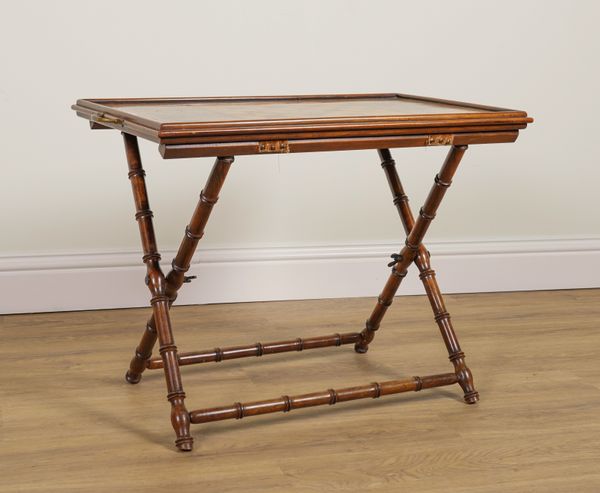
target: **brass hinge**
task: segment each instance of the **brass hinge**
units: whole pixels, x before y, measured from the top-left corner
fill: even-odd
[[[99,123],[105,123],[123,126],[125,120],[121,119],[107,116],[104,114],[98,114],[96,115],[92,115],[92,121]]]
[[[453,142],[453,134],[439,134],[437,135],[430,135],[427,140],[426,145],[430,146],[451,145]]]
[[[289,145],[287,140],[281,140],[283,141],[276,140],[278,141],[267,141],[259,142],[258,149],[260,153],[289,153]]]

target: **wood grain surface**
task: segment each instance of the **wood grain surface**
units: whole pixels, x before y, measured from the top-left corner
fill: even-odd
[[[403,115],[446,114],[474,112],[472,108],[461,106],[431,102],[398,98],[383,98],[379,99],[359,98],[351,100],[304,101],[300,100],[278,101],[254,101],[226,102],[222,103],[206,101],[174,102],[170,104],[160,103],[155,104],[141,103],[107,104],[108,107],[115,107],[122,111],[138,117],[164,124],[178,122],[182,123],[240,121],[329,118],[352,118]]]
[[[386,397],[382,401],[362,400],[283,414],[260,416],[246,422],[224,421],[192,427],[196,448],[188,455],[177,453],[172,446],[168,401],[155,398],[165,390],[161,372],[147,373],[139,386],[128,385],[122,377],[139,334],[139,322],[149,311],[142,309],[4,316],[0,320],[3,347],[0,371],[0,492],[137,492],[199,490],[206,492],[332,492],[383,491],[492,493],[497,492],[600,492],[600,289],[546,292],[452,295],[445,297],[476,378],[482,400],[475,406],[465,406],[459,386]],[[452,370],[425,297],[398,297],[387,315],[386,324],[366,354],[356,354],[351,346],[230,361],[182,368],[191,408],[215,406],[256,397],[305,392]],[[359,330],[374,299],[350,299],[175,307],[171,316],[178,327],[177,344],[184,350]]]

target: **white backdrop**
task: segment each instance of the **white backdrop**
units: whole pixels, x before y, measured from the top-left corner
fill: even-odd
[[[454,290],[532,289],[600,285],[600,222],[599,207],[600,159],[596,122],[600,113],[597,21],[600,9],[595,1],[375,1],[114,1],[90,2],[65,1],[9,2],[0,16],[0,138],[2,142],[0,193],[0,288],[14,298],[4,297],[0,312],[121,306],[101,285],[93,301],[49,293],[112,268],[125,269],[139,261],[139,243],[121,138],[116,131],[91,131],[68,107],[79,97],[204,96],[366,92],[400,92],[468,101],[525,110],[537,120],[514,143],[470,148],[429,235],[429,242],[455,254],[514,254],[536,256],[541,277],[531,285],[531,271],[507,283],[494,283],[494,274],[507,269],[508,257],[486,264],[490,279],[485,286],[471,284],[466,273]],[[401,228],[374,150],[342,153],[241,157],[236,160],[207,230],[203,246],[213,251],[215,264],[230,265],[242,248],[255,261],[276,261],[281,252],[303,252],[289,262],[302,262],[302,254],[323,261],[325,245],[334,254],[314,271],[328,278],[340,248],[356,246],[347,259],[374,258],[402,240]],[[176,248],[213,159],[162,161],[154,143],[141,144],[161,249]],[[446,149],[398,150],[394,153],[414,208],[418,209],[444,156]],[[254,265],[254,286],[238,296],[191,296],[187,302],[277,298],[276,284],[260,293],[260,264]],[[361,289],[334,286],[322,296],[366,295]],[[120,303],[136,305],[147,298],[142,286]],[[304,291],[284,294],[280,297],[306,297]]]

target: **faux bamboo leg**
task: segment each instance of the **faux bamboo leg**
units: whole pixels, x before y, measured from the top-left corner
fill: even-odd
[[[202,238],[206,224],[208,220],[214,204],[217,202],[220,191],[230,167],[234,159],[233,157],[218,157],[215,162],[207,180],[205,187],[200,194],[200,198],[190,221],[185,230],[185,234],[177,253],[172,263],[172,270],[167,274],[165,292],[169,300],[169,306],[175,301],[178,291],[186,280],[185,274],[188,270],[199,240]],[[150,359],[157,337],[155,318],[153,314],[148,322],[140,343],[136,350],[125,379],[130,383],[134,384],[140,381],[142,373],[147,367],[147,363]]]
[[[161,258],[158,252],[156,242],[145,182],[145,174],[142,165],[136,136],[123,133],[129,172],[136,210],[135,216],[139,226],[144,255],[143,260],[147,268],[146,283],[151,293],[151,303],[156,324],[156,331],[160,344],[159,351],[163,360],[165,377],[168,391],[167,398],[171,404],[171,419],[177,438],[175,443],[181,451],[192,451],[193,440],[190,434],[190,421],[189,414],[184,404],[185,394],[183,390],[178,362],[177,349],[174,341],[169,314],[169,299],[166,293],[166,279],[159,264]]]
[[[198,243],[204,234],[204,230],[214,206],[218,200],[220,191],[233,161],[234,157],[218,157],[215,162],[207,180],[205,187],[201,192],[196,208],[188,225],[185,230],[185,234],[181,242],[177,253],[171,264],[172,268],[166,277],[167,283],[167,294],[171,302],[175,301],[178,291],[186,280],[185,273],[189,270],[190,264]]]
[[[464,398],[467,403],[472,404],[478,401],[479,395],[475,389],[471,372],[465,362],[465,356],[461,349],[451,322],[450,315],[446,309],[441,292],[436,279],[436,275],[430,264],[430,256],[425,246],[421,243],[414,261],[420,272],[420,278],[423,283],[437,323],[449,354],[449,359],[453,363],[459,383],[464,392]],[[393,201],[399,213],[406,234],[410,233],[415,223],[413,215],[396,169],[395,163],[388,149],[380,149],[379,153],[381,164],[385,172],[393,197]]]
[[[446,191],[449,186],[467,146],[452,146],[439,173],[435,176],[435,181],[414,225],[408,234],[404,246],[397,257],[397,262],[393,265],[391,273],[374,309],[366,322],[365,328],[361,333],[361,340],[355,344],[355,350],[360,353],[367,352],[369,343],[373,340],[376,331],[379,327],[387,309],[392,303],[395,294],[402,280],[406,276],[408,268],[418,253],[420,245],[427,230],[436,213]]]

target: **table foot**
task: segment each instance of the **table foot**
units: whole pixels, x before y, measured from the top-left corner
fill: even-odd
[[[140,382],[143,375],[139,374],[134,374],[129,369],[126,373],[125,378],[128,383],[132,384],[136,384]]]
[[[479,394],[476,390],[474,385],[472,373],[466,364],[464,354],[461,350],[450,355],[449,359],[453,363],[458,382],[464,393],[464,399],[467,404],[475,404],[479,399]]]
[[[177,437],[175,443],[178,449],[182,451],[191,451],[193,447],[193,439],[190,433],[190,416],[185,407],[184,401],[185,397],[185,393],[181,391],[177,391],[168,394],[168,399],[171,403],[172,407],[171,412],[171,421]]]
[[[354,347],[355,351],[360,354],[366,354],[369,348],[369,345],[373,340],[375,336],[375,332],[379,329],[379,324],[374,326],[370,317],[365,323],[365,327],[359,335],[360,337],[356,343]],[[378,307],[382,305],[382,298],[381,295],[378,299]],[[391,305],[391,302],[386,304],[387,306]],[[385,292],[387,289],[387,284],[384,290]]]
[[[152,352],[157,340],[157,335],[154,318],[153,316],[148,322],[145,329],[141,340],[135,351],[134,355],[130,363],[129,369],[126,375],[126,379],[129,383],[134,384],[138,383],[141,379],[142,374],[146,368],[147,362],[152,357]]]
[[[188,438],[177,439],[175,442],[176,446],[180,451],[185,452],[189,452],[193,450],[193,438],[190,437]]]
[[[468,404],[474,404],[478,402],[479,400],[479,394],[476,390],[471,392],[465,393],[464,397],[464,401]]]
[[[357,342],[354,347],[355,351],[356,352],[360,354],[364,354],[368,352],[368,344],[361,342]]]

